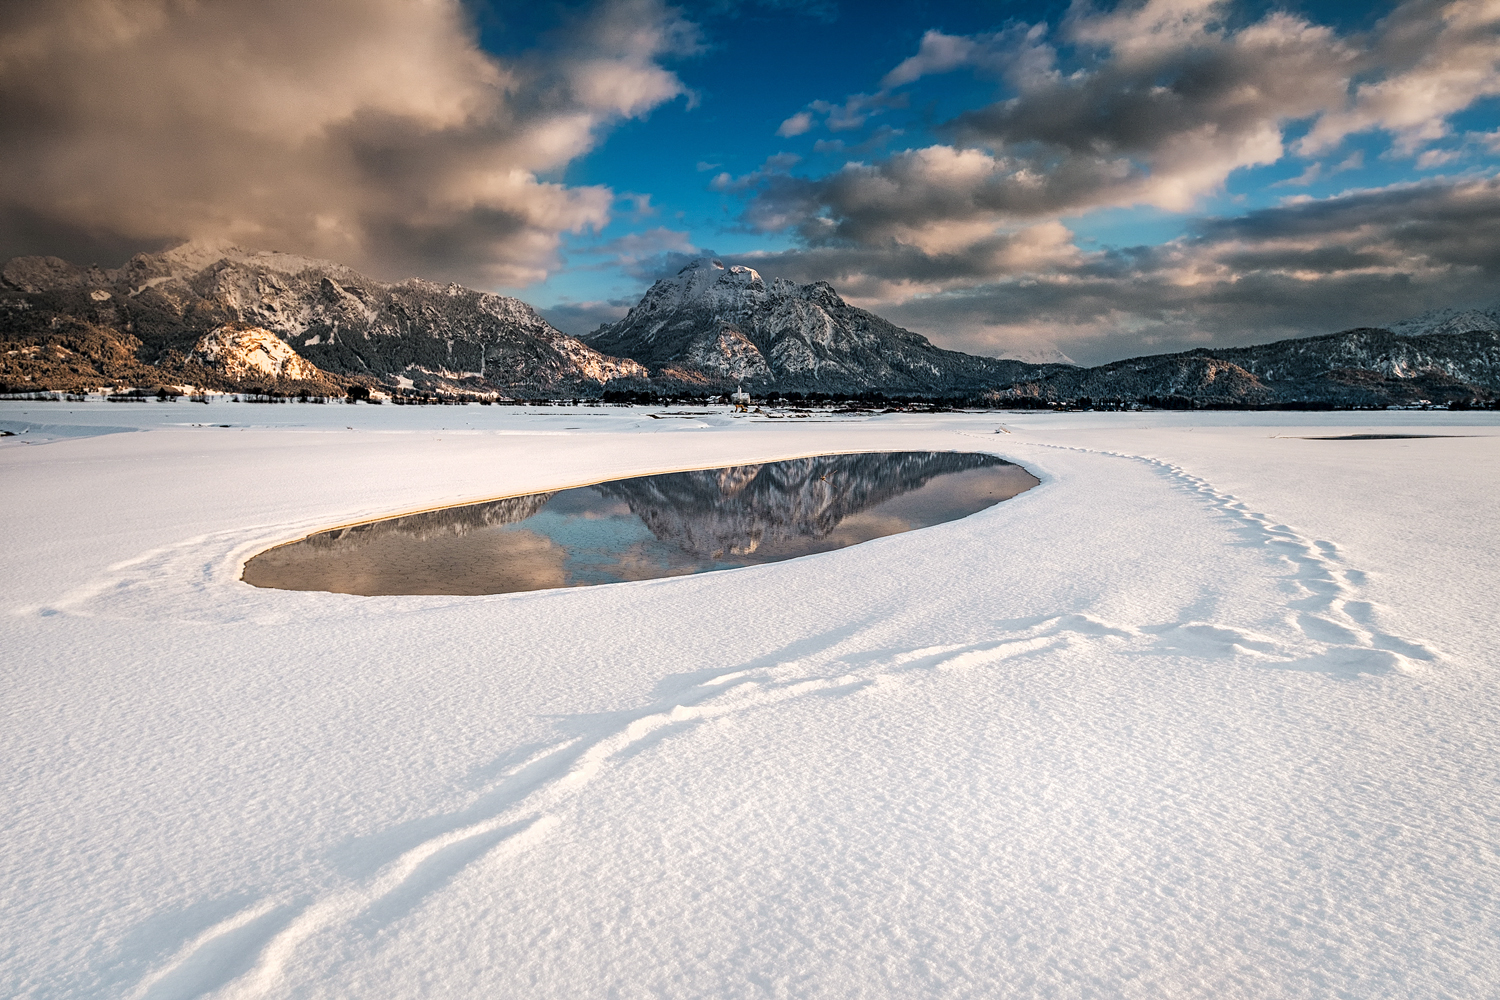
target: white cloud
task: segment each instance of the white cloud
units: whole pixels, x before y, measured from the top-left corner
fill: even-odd
[[[618,263],[633,264],[669,252],[693,254],[697,249],[688,232],[672,230],[665,227],[656,227],[642,232],[630,233],[610,241],[599,248],[601,252],[611,255]]]
[[[777,130],[776,135],[783,137],[792,137],[806,133],[814,126],[811,114],[806,111],[801,111],[783,121]]]
[[[821,125],[835,132],[856,130],[864,126],[869,118],[892,108],[905,107],[907,102],[905,95],[892,93],[886,89],[873,94],[853,94],[840,104],[817,99],[781,123],[776,134],[783,137],[792,137],[804,134]]]
[[[949,72],[973,62],[982,45],[982,41],[964,36],[948,35],[936,30],[929,30],[924,34],[917,54],[906,59],[884,77],[881,82],[883,88],[890,89],[913,82],[924,76]]]
[[[1415,161],[1415,167],[1419,170],[1434,169],[1460,158],[1462,154],[1460,150],[1440,149],[1431,149],[1420,154]]]
[[[1299,150],[1313,155],[1332,147],[1349,135],[1379,129],[1395,134],[1399,150],[1413,155],[1420,147],[1449,134],[1448,117],[1483,97],[1500,94],[1500,4],[1492,0],[1412,0],[1399,6],[1377,29],[1373,43],[1360,60],[1359,71],[1378,78],[1358,84],[1348,102],[1321,117],[1299,145]]]
[[[1273,186],[1277,187],[1292,186],[1296,187],[1307,186],[1322,178],[1324,174],[1324,167],[1322,162],[1315,162],[1308,165],[1301,174],[1295,177],[1276,182]]]
[[[967,237],[977,241],[1052,217],[1108,207],[1143,205],[1189,212],[1203,196],[1220,189],[1234,170],[1277,162],[1284,154],[1283,127],[1342,106],[1358,52],[1329,29],[1279,12],[1234,30],[1221,26],[1218,5],[1202,0],[1150,0],[1136,7],[1100,15],[1078,7],[1063,28],[1074,43],[1099,50],[1086,69],[1063,74],[1044,24],[965,38],[928,31],[917,52],[885,77],[888,87],[965,66],[1006,79],[1016,96],[961,115],[947,125],[957,142],[901,152],[874,163],[852,163],[822,178],[742,177],[732,189],[758,188],[744,219],[759,228],[794,227],[807,240],[904,241],[923,247]],[[885,90],[873,95],[856,94],[840,105],[814,101],[808,108],[827,115],[828,125],[858,123],[899,97]]]
[[[801,161],[801,156],[788,152],[781,152],[770,155],[757,169],[736,178],[728,172],[721,172],[712,179],[709,186],[711,190],[722,192],[740,192],[752,189],[767,179],[785,177],[788,169]]]
[[[1033,299],[1044,291],[1060,303],[1075,289],[1096,258],[1076,247],[1060,220],[1100,209],[1139,206],[1189,213],[1236,170],[1280,162],[1287,153],[1285,133],[1292,124],[1342,120],[1357,106],[1376,106],[1365,87],[1374,79],[1393,94],[1435,93],[1437,120],[1498,85],[1492,58],[1500,0],[1409,0],[1367,36],[1342,36],[1327,27],[1278,11],[1237,25],[1227,4],[1203,0],[1148,0],[1104,13],[1076,4],[1059,31],[1083,52],[1077,69],[1064,73],[1047,27],[1020,25],[995,33],[963,37],[928,31],[915,54],[887,74],[881,93],[851,97],[843,106],[814,101],[813,111],[887,107],[895,88],[927,75],[967,69],[1005,80],[1012,96],[958,116],[945,126],[953,141],[849,163],[823,176],[799,177],[770,171],[726,181],[725,189],[752,192],[742,221],[765,231],[792,231],[804,248],[773,259],[830,267],[854,297],[889,308],[937,310],[982,288],[1006,288],[1006,302]],[[1321,244],[1284,270],[1250,267],[1200,243],[1176,265],[1156,257],[1144,287],[1213,288],[1243,272],[1259,283],[1329,281],[1321,267],[1336,259],[1380,262],[1339,272],[1343,283],[1441,272],[1451,288],[1463,271],[1451,261],[1434,271],[1412,256],[1377,250],[1356,230],[1339,246]],[[1288,184],[1303,185],[1363,166],[1363,153],[1313,162]],[[1468,136],[1462,151],[1427,150],[1419,164],[1427,169],[1499,143],[1486,134]],[[1407,126],[1394,99],[1374,121],[1404,144]],[[1290,211],[1323,212],[1311,199]]]
[[[965,36],[949,35],[932,29],[924,34],[917,53],[894,68],[881,81],[883,94],[927,76],[943,74],[966,68],[1003,79],[1020,89],[1033,88],[1045,82],[1055,82],[1060,76],[1056,66],[1056,50],[1047,41],[1048,28],[1044,22],[1033,25],[1019,24],[997,32]]]

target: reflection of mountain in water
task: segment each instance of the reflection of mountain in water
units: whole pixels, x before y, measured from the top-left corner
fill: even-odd
[[[375,595],[504,593],[659,577],[794,558],[968,515],[1036,484],[1022,468],[986,454],[908,452],[823,456],[773,463],[651,476],[442,509],[327,531],[261,553],[248,561],[241,579],[253,586]]]
[[[527,519],[540,511],[555,494],[550,492],[503,499],[459,507],[440,509],[337,529],[309,536],[303,543],[315,548],[340,549],[372,537],[403,536],[425,540],[447,535],[461,536],[487,527],[514,523]]]
[[[705,558],[750,554],[763,547],[799,537],[822,537],[833,531],[845,518],[920,487],[939,475],[1012,464],[990,455],[953,453],[910,452],[819,456],[767,464],[643,477],[601,484],[594,488],[606,497],[623,500],[658,538]]]

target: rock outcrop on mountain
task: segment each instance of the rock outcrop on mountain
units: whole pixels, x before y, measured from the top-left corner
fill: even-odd
[[[1183,397],[1205,405],[1323,404],[1361,406],[1409,403],[1424,399],[1435,402],[1492,397],[1500,393],[1500,330],[1401,335],[1386,329],[1357,329],[1324,336],[1286,340],[1250,347],[1207,350],[1134,358],[1086,369],[1056,370],[1013,385],[1008,394],[1052,400],[1113,399],[1132,401],[1150,397]]]
[[[286,379],[297,381],[315,381],[321,374],[317,368],[299,355],[283,341],[270,332],[259,327],[226,324],[215,329],[197,341],[187,359],[209,368],[216,368],[227,378],[237,381],[248,379],[277,382]]]
[[[319,372],[364,384],[546,396],[595,391],[611,380],[644,378],[647,370],[636,362],[607,357],[553,328],[527,304],[513,298],[415,279],[389,285],[332,262],[216,244],[190,243],[164,253],[138,255],[119,269],[80,268],[54,257],[16,258],[0,269],[0,337],[41,353],[71,337],[82,383],[96,385],[114,375],[136,379],[149,367],[159,368],[158,377],[190,375],[208,359],[198,342],[225,327],[268,331]],[[133,362],[110,372],[86,356],[93,341],[104,341]],[[235,376],[219,366],[219,380],[231,384],[242,377],[282,385],[299,381],[283,363],[276,378],[252,367]]]
[[[780,278],[768,286],[755,270],[704,257],[683,268],[675,277],[658,280],[624,318],[581,338],[598,350],[642,362],[658,381],[723,389],[741,383],[758,390],[948,394],[981,390],[1054,368],[939,349],[922,336],[903,329],[867,311],[848,305],[826,281],[802,285]]]

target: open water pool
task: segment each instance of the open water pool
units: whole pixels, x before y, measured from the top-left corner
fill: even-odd
[[[262,552],[247,562],[242,579],[257,587],[368,595],[478,595],[593,585],[723,570],[815,554],[968,516],[1039,484],[1036,478],[1019,466],[987,454],[944,452],[886,452],[826,455],[768,463],[644,476],[429,511],[332,529]]]

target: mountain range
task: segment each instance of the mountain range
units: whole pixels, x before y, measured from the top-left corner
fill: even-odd
[[[1092,367],[991,358],[950,351],[843,300],[828,282],[766,281],[754,270],[705,257],[654,283],[625,317],[577,339],[561,332],[519,299],[416,279],[387,284],[330,261],[195,241],[162,253],[138,255],[118,269],[82,268],[54,257],[20,257],[0,267],[0,390],[80,390],[112,385],[183,385],[244,391],[342,393],[351,386],[512,398],[596,397],[608,389],[670,394],[717,394],[742,384],[753,393],[874,394],[1032,401],[1184,399],[1205,405],[1364,405],[1500,397],[1500,307],[1481,310],[1440,309],[1383,329],[1361,329],[1240,348],[1215,348],[1129,359]]]
[[[12,341],[0,377],[13,386],[27,381],[53,388],[93,387],[112,380],[139,383],[185,382],[211,388],[238,388],[251,383],[276,391],[358,384],[478,393],[513,392],[529,395],[597,394],[602,385],[617,380],[644,379],[647,369],[633,361],[607,357],[553,328],[531,306],[514,298],[416,279],[389,285],[332,262],[217,244],[190,243],[161,254],[139,254],[119,269],[80,268],[54,257],[16,257],[0,269],[0,336]],[[312,366],[289,371],[256,355],[274,339]]]
[[[1399,334],[1390,330],[1369,328],[1240,348],[1206,349],[1129,359],[1089,368],[1055,368],[1011,385],[1004,394],[1050,401],[1121,400],[1178,397],[1209,405],[1268,405],[1314,403],[1351,406],[1493,398],[1500,389],[1500,328],[1459,332],[1418,332]],[[1440,324],[1408,320],[1403,326],[1415,332]]]

